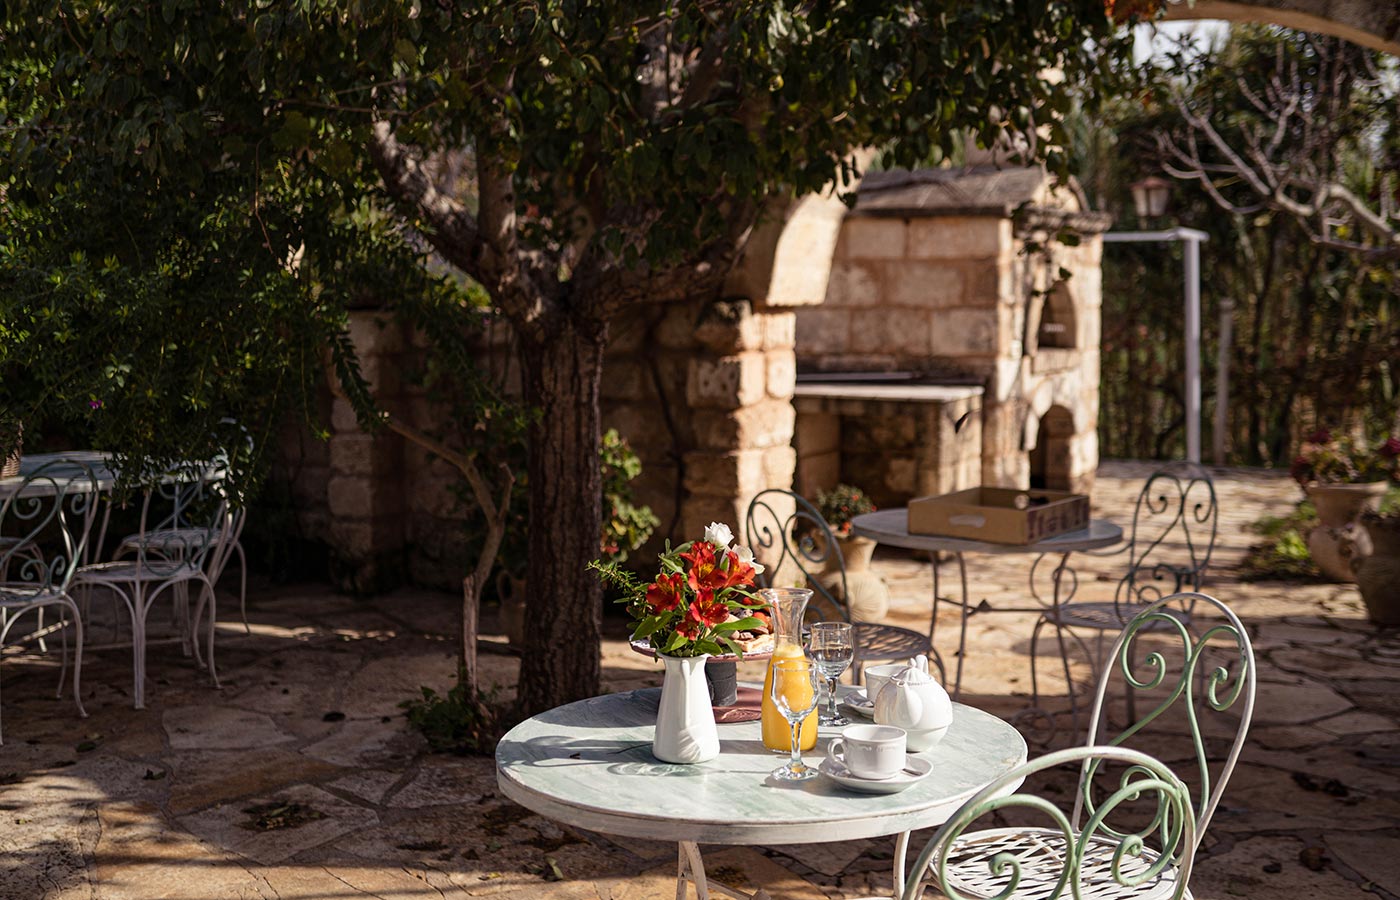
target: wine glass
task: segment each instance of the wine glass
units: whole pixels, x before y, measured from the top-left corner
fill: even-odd
[[[808,651],[815,667],[827,682],[828,706],[819,716],[819,724],[831,726],[844,726],[850,724],[849,720],[839,714],[837,710],[837,682],[840,676],[851,663],[853,656],[853,628],[851,623],[838,621],[815,622],[811,627]]]
[[[783,781],[799,781],[816,777],[817,770],[804,764],[800,758],[801,726],[804,719],[814,711],[818,703],[819,673],[805,657],[773,658],[770,695],[775,707],[787,721],[790,727],[791,757],[789,763],[771,772],[774,778]]]

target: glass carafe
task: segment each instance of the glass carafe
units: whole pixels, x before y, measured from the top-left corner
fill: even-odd
[[[758,595],[769,604],[775,640],[775,648],[766,673],[762,703],[762,741],[766,748],[778,752],[789,753],[791,748],[791,727],[772,700],[771,692],[774,675],[773,662],[782,659],[800,660],[804,664],[798,669],[806,669],[806,658],[802,645],[801,629],[806,606],[812,594],[812,590],[799,588],[762,589]],[[800,749],[805,751],[814,747],[817,739],[817,714],[815,710],[803,720],[800,729]],[[787,689],[797,692],[811,692],[810,680],[802,676],[789,677],[791,684]]]

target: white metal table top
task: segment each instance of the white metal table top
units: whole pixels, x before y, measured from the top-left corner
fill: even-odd
[[[658,840],[727,844],[808,843],[882,836],[942,824],[971,794],[1026,760],[1027,744],[1010,724],[977,709],[955,703],[953,725],[938,747],[919,755],[934,764],[931,776],[902,792],[888,795],[855,794],[822,777],[794,784],[776,782],[768,777],[786,758],[762,747],[759,722],[719,724],[721,755],[702,765],[673,765],[659,762],[650,754],[660,689],[646,689],[577,701],[530,718],[503,736],[496,751],[498,785],[506,796],[544,816],[588,830]],[[839,730],[822,728],[817,746],[803,757],[814,766]]]
[[[0,496],[8,496],[15,493],[23,484],[24,480],[46,465],[52,464],[47,471],[50,478],[25,485],[23,496],[39,496],[50,495],[60,487],[64,490],[86,490],[89,484],[84,477],[71,485],[67,482],[85,475],[90,468],[96,480],[96,490],[109,491],[116,481],[116,473],[110,468],[108,454],[102,451],[84,450],[37,454],[26,454],[21,457],[19,474],[10,478],[0,479]]]
[[[1088,528],[1060,535],[1031,544],[1004,544],[951,537],[908,533],[908,508],[890,508],[856,516],[851,521],[854,533],[888,545],[911,549],[959,553],[1018,554],[1062,553],[1102,548],[1121,542],[1123,533],[1122,528],[1106,520],[1092,518]]]

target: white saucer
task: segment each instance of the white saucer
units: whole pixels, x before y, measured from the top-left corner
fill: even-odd
[[[889,794],[901,791],[921,781],[931,773],[932,765],[929,761],[912,755],[906,755],[905,766],[922,774],[914,775],[901,771],[886,779],[872,779],[855,776],[842,764],[828,758],[823,760],[818,768],[820,773],[840,785],[854,791],[875,794]]]
[[[864,718],[873,719],[874,715],[874,703],[870,701],[863,691],[858,691],[846,695],[841,701],[842,705],[849,711]]]

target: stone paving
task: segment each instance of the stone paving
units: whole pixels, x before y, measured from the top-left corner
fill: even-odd
[[[470,897],[629,900],[675,896],[673,846],[580,833],[529,813],[499,796],[490,759],[434,756],[406,725],[399,704],[424,685],[450,685],[454,597],[407,590],[363,601],[313,587],[262,589],[250,597],[251,635],[226,612],[217,643],[223,689],[215,691],[175,645],[151,648],[148,710],[130,709],[130,651],[98,649],[85,655],[83,691],[90,718],[78,720],[69,700],[52,698],[58,669],[51,656],[8,653],[1,668],[5,744],[0,747],[0,891],[3,900],[271,898],[322,900],[350,898]],[[1224,515],[1212,591],[1233,606],[1250,627],[1260,665],[1259,700],[1247,749],[1201,848],[1192,887],[1196,897],[1400,898],[1400,636],[1368,625],[1354,587],[1338,585],[1240,584],[1231,572],[1253,537],[1243,526],[1265,512],[1281,512],[1295,499],[1296,487],[1277,475],[1230,471],[1217,474]],[[890,889],[891,840],[839,844],[706,850],[712,876],[739,887],[765,887],[774,897],[841,898]],[[972,618],[963,700],[1008,716],[1027,705],[1030,614]],[[881,551],[875,565],[894,591],[892,620],[926,625],[931,579],[929,562]],[[970,557],[973,599],[1025,596],[1027,558]],[[1096,513],[1125,523],[1148,466],[1105,463],[1095,490]],[[612,639],[605,648],[605,687],[614,690],[659,683],[659,669]],[[1108,598],[1119,560],[1079,558],[1082,596]],[[1191,758],[1183,726],[1177,721],[1153,745],[1158,755],[1179,766]],[[506,653],[483,654],[484,681],[510,687],[516,662]],[[1050,705],[1063,709],[1065,685],[1053,678],[1042,684]],[[948,657],[956,618],[940,620],[939,646]],[[1206,730],[1207,746],[1218,755],[1229,729]],[[1054,665],[1053,639],[1042,639],[1043,660]],[[620,638],[625,623],[609,618],[607,627]],[[1067,796],[1067,785],[1050,783],[1049,795]],[[1055,746],[1073,742],[1062,730]]]

